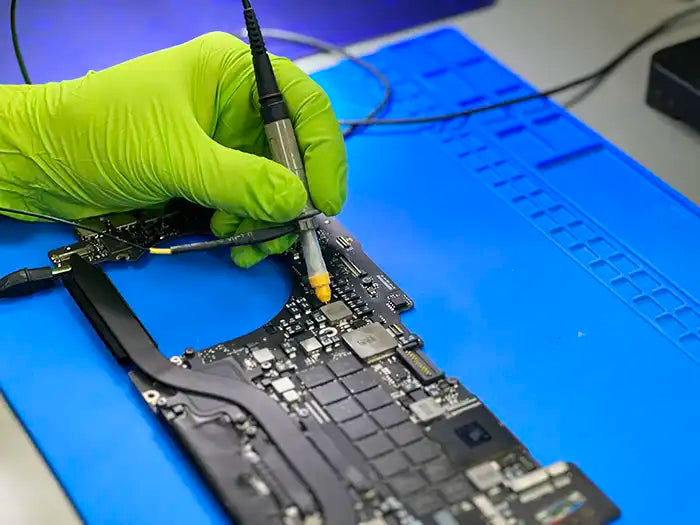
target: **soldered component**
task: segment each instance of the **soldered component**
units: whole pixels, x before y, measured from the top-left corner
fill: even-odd
[[[299,342],[307,356],[313,354],[311,353],[318,352],[322,348],[322,344],[316,337],[312,336]]]
[[[375,322],[343,334],[343,339],[358,357],[368,362],[372,362],[382,358],[394,351],[398,345],[397,341],[393,338],[381,324]]]
[[[348,306],[342,301],[336,301],[329,304],[322,306],[320,310],[330,322],[338,322],[346,319],[352,316],[352,312]]]
[[[413,414],[417,417],[420,422],[425,423],[429,422],[443,415],[445,409],[432,397],[426,397],[410,404],[409,408]]]
[[[275,358],[271,351],[267,348],[262,348],[252,351],[252,356],[257,362],[261,364],[266,362],[273,361]]]
[[[278,394],[282,394],[295,388],[295,386],[291,379],[287,377],[282,377],[271,382],[271,386]]]
[[[471,468],[467,470],[466,475],[475,486],[480,490],[484,491],[503,483],[504,479],[503,475],[497,462],[493,461],[489,461]]]
[[[395,292],[388,296],[387,299],[390,306],[395,310],[404,310],[411,306],[410,300],[406,296],[406,295],[400,292]]]
[[[281,395],[286,402],[291,403],[299,401],[300,397],[299,393],[295,390],[290,390],[285,392]]]
[[[411,349],[399,348],[397,352],[404,362],[412,371],[422,384],[428,385],[436,382],[440,379],[444,377],[444,373],[435,366],[421,350],[417,348]]]

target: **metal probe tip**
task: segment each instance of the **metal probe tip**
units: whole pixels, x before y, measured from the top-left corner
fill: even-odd
[[[322,274],[313,276],[312,275],[309,279],[311,285],[314,289],[315,294],[319,301],[323,303],[328,303],[331,299],[331,293],[329,273]]]

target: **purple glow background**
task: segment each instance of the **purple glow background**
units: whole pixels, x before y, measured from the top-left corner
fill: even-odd
[[[101,69],[139,55],[183,42],[208,31],[219,30],[238,32],[242,26],[241,4],[236,0],[144,0],[140,1],[128,0],[69,0],[49,2],[38,0],[19,0],[17,11],[17,23],[20,44],[32,82],[54,81],[81,76],[89,69]],[[342,45],[357,42],[493,4],[493,0],[256,0],[254,3],[261,25],[297,31]],[[18,83],[22,80],[13,56],[9,27],[9,1],[0,16],[0,26],[4,36],[0,40],[0,83]],[[271,41],[269,47],[272,52],[294,58],[309,54],[304,47]]]

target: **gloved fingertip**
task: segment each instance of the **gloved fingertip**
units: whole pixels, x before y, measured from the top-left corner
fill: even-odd
[[[340,169],[341,175],[337,177],[336,183],[333,186],[332,181],[325,180],[319,185],[318,178],[312,179],[315,183],[311,189],[311,194],[314,205],[327,216],[334,216],[340,213],[346,200],[347,190],[345,170]]]
[[[323,213],[327,216],[335,216],[339,214],[343,206],[344,202],[337,200],[326,200],[319,204],[317,204],[317,208]]]
[[[267,213],[267,217],[262,218],[268,222],[279,223],[287,222],[297,217],[305,207],[307,199],[307,193],[301,181],[292,173],[282,167],[278,165],[274,169],[277,173],[271,174],[270,177],[271,182],[270,193],[263,197],[270,197],[261,199],[263,208]],[[267,200],[266,204],[263,200]]]
[[[240,218],[217,210],[213,215],[210,222],[210,228],[213,234],[218,237],[224,237],[235,234],[241,222]]]
[[[266,255],[260,249],[255,246],[242,246],[240,247],[235,247],[231,249],[231,258],[236,265],[244,269],[250,268],[265,259]]]
[[[264,253],[268,255],[279,254],[283,253],[289,249],[296,241],[299,236],[295,234],[289,235],[260,244],[259,249]]]

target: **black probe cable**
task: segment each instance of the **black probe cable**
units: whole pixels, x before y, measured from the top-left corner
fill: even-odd
[[[191,243],[162,248],[147,247],[125,239],[117,235],[73,221],[60,218],[40,213],[13,209],[0,206],[0,211],[9,214],[16,214],[67,225],[106,237],[135,248],[156,255],[166,255],[204,250],[225,246],[244,246],[269,241],[295,232],[298,227],[293,223],[288,223],[268,228],[236,234],[231,236],[209,241]]]
[[[391,100],[393,93],[392,85],[388,79],[376,66],[364,59],[351,53],[346,49],[316,38],[299,33],[287,30],[271,28],[266,28],[261,30],[265,39],[279,40],[302,45],[330,54],[339,54],[371,74],[383,87],[383,97],[379,104],[363,118],[367,120],[372,119],[378,115],[381,111],[387,107]],[[343,132],[343,136],[347,138],[357,129],[357,126],[350,125]],[[248,38],[247,30],[243,29],[238,36],[242,38]]]
[[[0,212],[24,215],[29,217],[48,220],[62,224],[68,225],[110,238],[124,244],[155,255],[168,255],[194,251],[207,250],[223,246],[242,246],[269,241],[296,232],[298,228],[297,223],[288,223],[270,228],[238,234],[228,237],[209,241],[184,244],[163,248],[143,246],[107,232],[72,221],[58,218],[35,212],[27,212],[0,207]],[[71,271],[70,264],[54,268],[48,266],[37,268],[25,268],[15,271],[0,278],[0,298],[6,298],[26,296],[51,287],[60,279]]]
[[[31,81],[27,71],[23,57],[20,50],[16,26],[16,10],[17,0],[11,0],[10,9],[10,22],[12,43],[16,59],[22,75],[23,79],[26,84],[31,84]]]

